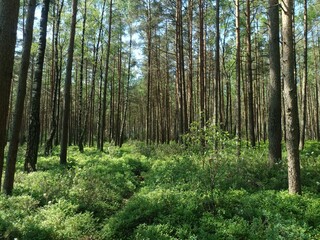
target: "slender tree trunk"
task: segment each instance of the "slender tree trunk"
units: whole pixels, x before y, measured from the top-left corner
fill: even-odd
[[[252,67],[252,63],[251,50],[252,52],[251,45],[251,11],[250,0],[245,0],[247,1],[246,10],[246,16],[247,36],[247,79],[248,85],[247,83],[248,93],[248,105],[249,117],[248,115],[249,131],[250,143],[252,147],[255,147],[256,143],[255,134],[254,112],[253,93],[253,86]]]
[[[205,90],[206,90],[204,86],[205,84],[205,77],[204,72],[205,62],[204,64],[205,59],[204,54],[205,56],[204,49],[204,5],[203,0],[199,0],[199,51],[199,85],[200,113],[200,123],[201,129],[204,129],[206,120],[205,117]]]
[[[51,120],[50,126],[51,130],[49,136],[45,144],[45,155],[47,156],[51,153],[53,145],[53,141],[56,133],[57,125],[56,113],[57,109],[58,94],[59,88],[59,80],[60,82],[59,75],[59,61],[58,44],[58,40],[60,27],[61,13],[63,8],[64,2],[64,0],[62,0],[61,4],[62,5],[58,4],[58,11],[55,29],[54,35],[53,46],[53,52],[54,52],[53,56],[54,60],[53,59],[54,77],[54,83],[53,90],[54,88],[53,99],[52,107]]]
[[[78,0],[73,0],[72,5],[72,17],[70,37],[69,45],[68,50],[68,55],[66,73],[65,83],[64,96],[63,120],[63,124],[61,141],[60,164],[65,165],[67,162],[67,150],[68,144],[69,122],[70,111],[71,95],[71,86],[72,68],[73,60],[74,46],[76,26],[76,21]]]
[[[304,68],[303,83],[302,104],[302,120],[300,137],[299,148],[301,151],[304,147],[305,139],[306,124],[307,118],[307,94],[308,74],[308,35],[307,37],[308,31],[308,14],[307,9],[308,5],[307,0],[304,0],[304,52],[303,56]]]
[[[128,67],[127,76],[126,93],[124,106],[124,110],[122,123],[120,131],[120,141],[119,146],[121,147],[123,143],[124,139],[124,130],[126,122],[127,114],[128,110],[129,98],[129,92],[131,73],[131,63],[132,39],[132,30],[130,25],[130,30],[129,51]]]
[[[116,125],[115,130],[116,128],[115,140],[115,144],[116,146],[120,146],[120,135],[121,117],[121,108],[122,108],[121,104],[122,98],[121,99],[122,93],[122,51],[122,35],[123,34],[119,33],[119,43],[120,45],[118,51],[118,69],[117,67],[118,73],[118,85],[117,104]]]
[[[270,37],[269,41],[270,63],[269,103],[269,117],[268,126],[269,148],[269,160],[270,166],[275,166],[273,165],[281,160],[281,141],[282,137],[281,126],[281,67],[280,59],[279,34],[279,0],[269,0],[269,24],[270,28],[269,31]]]
[[[316,137],[317,141],[320,141],[320,134],[319,117],[319,75],[316,75],[315,92],[315,117],[316,133]],[[318,62],[320,58],[320,56],[319,55],[317,59],[316,49],[314,45],[314,58],[315,72],[319,72],[319,64]],[[318,47],[319,49],[319,46]]]
[[[13,71],[14,55],[16,39],[17,26],[19,7],[19,0],[0,0],[0,189],[2,184],[1,183],[3,170],[4,160],[4,149],[7,141],[6,130],[7,120],[9,108],[10,91],[11,87]]]
[[[151,79],[151,54],[152,48],[151,50],[152,45],[151,38],[151,19],[152,21],[151,12],[151,6],[150,0],[148,0],[147,14],[147,22],[148,22],[146,31],[147,33],[147,49],[148,53],[147,60],[147,86],[147,105],[146,109],[147,113],[146,122],[146,143],[149,144],[150,136],[151,136],[150,132],[151,128]]]
[[[42,8],[40,24],[40,30],[39,45],[37,55],[35,74],[32,86],[31,106],[30,121],[28,135],[27,149],[26,153],[25,160],[24,170],[29,172],[32,171],[36,171],[36,167],[38,152],[40,133],[40,111],[41,91],[43,71],[44,59],[46,44],[47,27],[49,7],[50,0],[43,0],[43,4]]]
[[[216,34],[215,45],[216,49],[215,56],[215,79],[216,83],[215,90],[215,126],[220,128],[222,123],[220,120],[221,114],[221,109],[220,111],[221,105],[221,97],[220,90],[221,92],[220,85],[221,87],[220,78],[220,0],[216,0],[216,18],[215,22],[216,28]],[[217,140],[216,142],[215,140],[215,148],[217,148],[218,144]]]
[[[84,9],[82,27],[81,49],[80,73],[79,80],[79,108],[78,127],[79,133],[78,140],[78,147],[80,152],[84,152],[83,140],[84,142],[84,137],[86,126],[86,124],[82,125],[82,115],[84,111],[83,100],[83,89],[84,69],[84,56],[85,36],[86,30],[87,10],[87,0],[84,0]],[[88,117],[85,117],[85,123],[87,118]]]
[[[107,86],[109,70],[109,64],[110,52],[111,40],[112,20],[112,15],[113,13],[112,8],[113,4],[112,0],[110,0],[109,13],[108,39],[107,48],[106,64],[105,73],[105,77],[103,91],[103,97],[102,116],[101,123],[100,142],[100,151],[103,151],[104,139],[105,135],[106,123],[107,95]]]
[[[283,8],[282,12],[283,40],[283,68],[284,90],[285,111],[286,117],[286,146],[288,154],[288,179],[289,193],[294,194],[301,194],[300,170],[299,141],[299,121],[297,99],[297,92],[295,80],[294,75],[294,63],[293,30],[292,22],[293,14],[293,0],[283,0],[282,8]]]
[[[189,118],[189,124],[193,123],[194,117],[193,94],[193,50],[192,52],[193,46],[193,0],[189,0],[188,3],[188,48],[188,71],[189,69],[188,76],[188,83],[187,94],[188,96],[187,98],[189,114],[188,120]]]
[[[239,0],[236,0],[236,74],[237,102],[237,112],[236,116],[237,116],[236,130],[237,140],[238,141],[237,148],[238,146],[237,152],[238,156],[240,156],[241,146],[241,97],[241,51],[240,30],[240,4]]]

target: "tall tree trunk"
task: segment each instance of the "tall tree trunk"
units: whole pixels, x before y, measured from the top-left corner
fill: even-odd
[[[110,52],[111,40],[112,20],[112,15],[113,13],[112,8],[113,4],[112,0],[110,0],[109,13],[108,39],[107,48],[106,64],[105,73],[105,77],[103,91],[103,102],[102,111],[101,126],[100,139],[97,141],[100,141],[99,147],[100,145],[100,151],[103,151],[104,139],[105,135],[106,123],[107,95],[107,86],[109,70],[109,64]]]
[[[146,31],[147,33],[147,49],[148,53],[147,60],[147,103],[146,112],[147,110],[146,124],[146,143],[149,144],[151,128],[151,79],[151,54],[152,48],[151,50],[152,45],[151,32],[151,24],[152,19],[151,12],[151,5],[150,0],[148,0],[147,13],[146,12],[147,18],[147,27]]]
[[[254,112],[253,93],[253,86],[252,65],[252,60],[251,53],[252,49],[251,48],[251,11],[250,0],[245,0],[247,1],[246,10],[246,17],[247,37],[247,79],[248,85],[247,83],[248,93],[248,108],[249,114],[248,118],[249,128],[249,133],[250,143],[253,148],[256,144],[255,135]]]
[[[200,111],[200,123],[201,129],[204,129],[206,120],[205,115],[205,86],[205,78],[204,74],[205,62],[204,64],[205,58],[204,54],[205,56],[204,50],[205,52],[204,45],[204,5],[203,0],[199,0],[199,42],[200,40],[199,47],[199,87]],[[204,145],[204,138],[203,140],[202,139]]]
[[[122,106],[121,104],[122,100],[121,96],[122,98],[122,33],[119,33],[119,43],[120,45],[118,51],[118,65],[117,69],[118,73],[117,72],[118,81],[118,85],[117,104],[117,109],[115,127],[116,134],[115,135],[115,145],[118,146],[120,145],[120,132],[121,120],[121,115],[122,111],[121,110]]]
[[[315,88],[315,117],[316,133],[316,137],[317,141],[320,141],[320,134],[319,117],[319,75],[316,75]],[[315,45],[314,48],[314,58],[315,72],[319,72],[319,61],[320,57],[319,55],[317,59],[317,57]],[[319,44],[318,47],[319,49]],[[320,52],[320,49],[319,50]]]
[[[64,97],[63,120],[63,124],[61,141],[60,164],[65,165],[67,162],[67,150],[68,144],[69,122],[70,111],[71,93],[71,86],[72,68],[73,60],[74,46],[76,26],[77,8],[78,0],[73,0],[72,5],[72,17],[70,37],[69,45],[68,50],[68,55],[66,71],[65,86],[64,93]]]
[[[80,73],[79,80],[79,108],[78,127],[79,133],[78,140],[78,147],[80,152],[84,152],[84,148],[83,144],[85,131],[86,127],[86,123],[82,125],[82,115],[84,111],[83,100],[83,89],[84,69],[84,56],[85,36],[86,30],[87,10],[87,0],[84,0],[84,9],[82,27],[81,49]],[[88,117],[85,117],[85,123],[87,118]],[[89,112],[88,109],[87,112]]]
[[[236,0],[236,51],[236,73],[237,103],[237,112],[236,116],[237,116],[236,128],[237,142],[238,140],[237,149],[238,147],[237,152],[238,156],[240,155],[241,145],[241,94],[241,51],[240,30],[240,4],[239,0]]]
[[[221,100],[221,95],[220,90],[221,92],[220,85],[221,87],[220,78],[220,0],[216,0],[216,17],[215,21],[216,29],[216,34],[215,45],[216,49],[215,56],[215,79],[216,83],[215,90],[215,126],[217,127],[221,127],[222,122],[220,120],[221,114]],[[218,144],[217,140],[216,142],[215,140],[215,147],[217,148]]]
[[[59,65],[59,59],[58,44],[58,40],[60,28],[61,13],[63,8],[64,2],[64,0],[62,0],[61,4],[58,4],[58,11],[55,29],[54,33],[53,46],[53,52],[54,52],[53,56],[54,60],[53,59],[54,76],[53,97],[51,119],[50,126],[51,130],[48,138],[45,144],[45,149],[44,154],[47,156],[52,152],[53,142],[56,133],[57,125],[57,121],[56,117],[58,96],[58,91],[60,91],[59,86],[59,70],[60,72]]]
[[[300,169],[299,142],[299,121],[297,99],[297,92],[294,75],[294,58],[293,35],[293,28],[292,24],[293,14],[293,0],[283,0],[282,8],[283,8],[282,12],[283,40],[283,68],[284,90],[285,111],[286,117],[286,146],[288,154],[288,181],[289,193],[294,194],[301,194]]]
[[[269,0],[269,32],[270,36],[269,40],[270,64],[269,100],[269,113],[268,126],[269,148],[269,160],[270,166],[275,166],[273,165],[281,160],[281,141],[282,137],[281,126],[281,67],[280,59],[279,34],[279,0]]]
[[[193,0],[189,0],[188,3],[188,53],[188,79],[187,98],[189,114],[188,120],[189,118],[189,124],[193,123],[194,117],[193,94]]]
[[[130,34],[129,47],[128,68],[127,75],[126,94],[125,98],[124,107],[123,117],[122,124],[120,130],[120,139],[119,146],[121,147],[123,143],[124,139],[124,130],[126,122],[127,115],[129,102],[129,92],[131,73],[131,68],[132,44],[132,31],[131,26],[129,26],[130,30],[129,29]]]
[[[307,116],[307,94],[308,74],[308,24],[308,14],[307,9],[308,5],[307,4],[307,0],[304,0],[304,52],[303,56],[304,68],[303,82],[302,103],[302,120],[300,137],[299,148],[301,151],[304,147],[305,139],[306,124]]]
[[[40,31],[39,44],[37,54],[36,67],[35,74],[32,86],[31,106],[30,121],[28,135],[27,149],[25,159],[24,170],[29,172],[32,171],[36,171],[36,167],[38,152],[40,133],[40,109],[41,91],[43,71],[44,59],[46,44],[47,27],[49,7],[50,0],[43,0],[43,4],[42,8],[40,24]]]
[[[6,131],[10,94],[11,85],[12,81],[14,57],[16,38],[17,26],[19,7],[19,0],[0,0],[0,189],[2,184],[1,183],[3,170],[4,160],[4,150],[7,140]]]
[[[3,189],[7,195],[11,195],[12,193],[14,178],[17,155],[18,148],[19,142],[19,135],[21,127],[22,119],[23,119],[24,103],[26,92],[28,74],[28,70],[30,61],[30,56],[33,34],[33,29],[34,19],[36,4],[36,0],[29,0],[28,5],[28,11],[24,36],[23,48],[22,57],[20,68],[17,93],[17,97],[15,105],[15,110],[13,120],[12,134],[11,136],[8,155],[7,159],[6,170]]]

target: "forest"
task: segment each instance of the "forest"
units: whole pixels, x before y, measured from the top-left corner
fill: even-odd
[[[320,48],[320,0],[314,0],[86,0],[0,0],[0,239],[48,240],[161,239],[320,239],[320,133],[319,112]]]

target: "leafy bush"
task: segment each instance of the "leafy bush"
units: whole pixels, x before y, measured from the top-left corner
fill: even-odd
[[[202,209],[201,211],[202,206],[198,204],[198,196],[195,191],[186,192],[182,192],[178,190],[158,189],[153,191],[147,188],[143,188],[140,192],[131,199],[122,210],[121,210],[108,220],[104,227],[102,232],[105,239],[128,239],[136,232],[137,236],[146,230],[146,233],[151,234],[156,234],[157,227],[153,229],[145,230],[147,229],[146,225],[151,225],[164,224],[167,226],[174,226],[173,229],[166,229],[166,231],[161,233],[161,234],[179,238],[184,239],[190,232],[181,231],[186,226],[192,226],[197,223],[197,221],[201,215]],[[160,232],[163,231],[159,229]]]
[[[48,205],[43,208],[39,209],[36,215],[28,217],[24,222],[21,227],[21,239],[82,239],[92,237],[97,235],[95,228],[96,223],[91,214],[87,212],[85,213],[77,213],[77,206],[71,204],[71,203],[64,200],[59,200],[56,204],[52,204]]]

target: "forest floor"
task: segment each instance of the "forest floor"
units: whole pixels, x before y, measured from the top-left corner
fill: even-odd
[[[273,169],[268,168],[268,153],[266,143],[253,149],[243,146],[241,156],[237,158],[235,142],[226,140],[217,151],[213,150],[198,151],[194,144],[190,148],[174,143],[163,145],[146,145],[140,142],[130,142],[119,148],[109,145],[105,146],[106,151],[102,153],[93,148],[85,148],[84,153],[79,153],[77,147],[69,147],[68,167],[59,166],[59,148],[54,149],[51,157],[45,157],[40,154],[38,161],[38,171],[27,174],[23,172],[23,151],[21,151],[17,167],[15,187],[12,198],[0,194],[0,239],[50,240],[83,239],[148,239],[152,240],[173,239],[320,239],[320,142],[308,142],[301,154],[303,196],[295,196],[287,194],[287,175],[286,162],[281,162]]]

